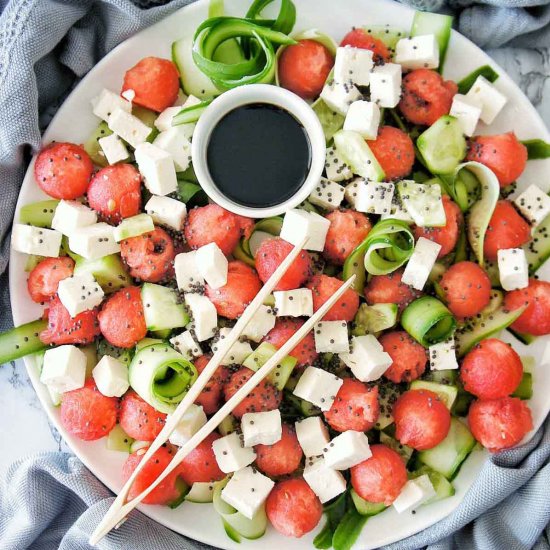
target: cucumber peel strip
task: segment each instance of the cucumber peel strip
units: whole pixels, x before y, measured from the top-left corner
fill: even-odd
[[[456,327],[456,321],[453,315],[443,303],[434,297],[428,296],[424,296],[414,301],[402,312],[401,323],[404,329],[417,341],[426,348],[430,346],[446,340],[452,335]]]
[[[208,100],[204,100],[199,103],[183,109],[174,116],[172,120],[172,126],[176,126],[184,124],[193,123],[197,122],[207,107],[211,104],[213,100],[212,99]]]
[[[546,159],[550,158],[550,144],[540,139],[532,139],[530,140],[525,140],[521,142],[527,149],[528,155],[528,160],[535,160]]]
[[[283,225],[283,218],[279,216],[274,216],[276,217],[265,218],[256,223],[249,237],[243,239],[241,245],[244,252],[251,258],[255,256],[252,251],[250,246],[250,242],[255,232],[261,232],[266,233],[275,237],[279,236]]]

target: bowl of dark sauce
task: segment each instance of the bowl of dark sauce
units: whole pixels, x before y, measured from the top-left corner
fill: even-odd
[[[241,215],[259,218],[281,214],[303,202],[309,195],[321,177],[325,160],[325,138],[320,122],[310,106],[303,100],[291,92],[271,85],[248,85],[228,91],[214,100],[201,116],[194,131],[192,146],[193,165],[199,182],[210,198],[224,208]]]

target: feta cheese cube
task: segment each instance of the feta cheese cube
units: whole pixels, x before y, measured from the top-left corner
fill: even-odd
[[[206,424],[207,418],[202,406],[191,404],[184,414],[169,438],[170,443],[181,447]]]
[[[389,182],[376,182],[361,180],[354,182],[354,186],[351,190],[355,208],[357,211],[366,213],[383,215],[389,213],[391,210],[395,187],[393,183]]]
[[[163,150],[171,156],[174,163],[175,168],[177,172],[185,171],[189,167],[191,160],[191,144],[187,136],[187,132],[179,126],[176,126],[160,133],[153,142],[153,145]]]
[[[328,411],[331,407],[338,392],[343,382],[341,378],[319,368],[308,366],[300,378],[293,392],[298,397],[312,403],[318,407],[323,411]]]
[[[345,190],[342,186],[335,182],[322,177],[318,185],[314,189],[309,198],[309,202],[326,210],[334,210],[340,206],[344,198]]]
[[[343,115],[346,115],[351,104],[356,101],[362,99],[362,94],[353,84],[345,83],[340,83],[334,80],[331,80],[325,84],[320,95],[321,98],[330,109]]]
[[[194,358],[202,356],[203,352],[199,344],[195,339],[190,331],[186,330],[180,334],[170,339],[170,342],[175,349],[187,359],[190,360]]]
[[[183,230],[184,224],[187,214],[186,206],[184,202],[169,197],[163,196],[153,195],[145,205],[145,210],[152,218],[155,224],[166,226],[178,231]]]
[[[506,96],[499,91],[495,86],[484,77],[480,75],[476,80],[471,88],[466,95],[466,97],[477,104],[481,107],[481,112],[480,117],[483,122],[487,124],[491,124],[503,108],[507,102]]]
[[[329,501],[346,490],[346,481],[341,472],[328,467],[325,462],[324,458],[309,457],[306,461],[303,473],[303,477],[313,491],[322,503]]]
[[[325,448],[330,440],[327,427],[319,416],[311,416],[295,422],[296,436],[306,458],[322,455]]]
[[[333,146],[326,149],[325,171],[328,180],[336,182],[347,180],[353,177],[353,173],[351,169],[339,155],[335,147]]]
[[[285,215],[280,235],[281,238],[294,245],[299,244],[306,236],[308,239],[304,247],[306,250],[323,251],[328,230],[330,226],[330,221],[319,214],[298,209],[294,209],[288,211]]]
[[[407,481],[398,497],[394,500],[393,505],[396,511],[400,514],[409,510],[414,510],[434,496],[436,493],[427,473],[417,478]]]
[[[396,45],[395,56],[395,62],[404,68],[412,70],[422,68],[436,69],[439,65],[439,47],[435,35],[431,34],[405,38],[399,40]]]
[[[241,424],[245,447],[252,447],[259,444],[268,445],[273,445],[281,439],[282,435],[282,424],[280,411],[277,409],[267,412],[251,413],[245,413],[242,417]]]
[[[159,114],[154,123],[155,127],[161,132],[168,130],[172,127],[172,119],[184,108],[181,106],[172,106],[167,108]]]
[[[135,148],[146,141],[152,130],[150,127],[145,124],[137,117],[122,109],[118,108],[113,111],[108,120],[108,126],[110,130],[121,137],[126,142]]]
[[[154,194],[164,196],[177,190],[177,182],[175,168],[170,154],[156,146],[149,143],[143,143],[135,149],[135,158],[140,171],[144,178],[145,186]]]
[[[395,108],[400,101],[402,81],[402,69],[400,65],[391,63],[387,63],[375,67],[370,77],[370,87],[371,101],[384,108]]]
[[[271,479],[251,467],[246,467],[233,475],[221,493],[221,498],[230,505],[247,518],[252,519],[264,503],[275,484]]]
[[[501,249],[497,252],[499,275],[501,285],[504,290],[509,291],[525,288],[529,285],[529,273],[526,255],[523,249],[519,248],[512,248],[510,249]]]
[[[393,196],[391,205],[390,212],[381,215],[381,219],[390,219],[388,218],[396,219],[404,221],[408,223],[414,223],[414,221],[410,214],[407,211],[400,198],[399,193],[394,193]]]
[[[228,267],[228,260],[216,243],[210,243],[197,249],[195,257],[195,261],[200,275],[210,287],[216,289],[227,285]]]
[[[324,450],[324,457],[326,466],[338,470],[346,470],[364,461],[372,456],[367,436],[362,432],[349,430],[340,434],[333,439]]]
[[[402,283],[407,284],[418,290],[423,290],[432,269],[437,259],[439,252],[441,249],[441,245],[432,240],[420,237],[416,243],[415,248],[406,266],[402,276]]]
[[[130,103],[134,101],[136,93],[135,92],[133,89],[128,89],[122,92],[121,91],[121,96],[129,102],[131,102]]]
[[[119,137],[118,135],[114,133],[98,139],[98,143],[108,163],[112,165],[127,159],[129,155],[128,151],[123,141]]]
[[[472,98],[461,94],[456,94],[453,98],[451,109],[449,114],[457,118],[464,134],[469,137],[473,135],[481,115],[482,110],[480,104]]]
[[[120,397],[129,389],[129,381],[128,366],[117,359],[108,355],[104,355],[93,369],[92,376],[96,384],[99,391],[104,395],[108,397]]]
[[[51,225],[52,228],[67,236],[77,228],[95,224],[97,221],[97,213],[90,208],[76,201],[71,201],[61,200],[57,205]]]
[[[212,338],[215,334],[217,326],[217,312],[215,306],[206,296],[194,293],[189,293],[185,295],[185,302],[190,311],[193,320],[192,325],[196,338],[200,342]]]
[[[313,313],[313,305],[312,290],[303,288],[305,289],[300,289],[285,291],[275,291],[274,294],[276,314],[279,317],[289,316],[294,317],[298,317],[305,316],[310,317]]]
[[[108,89],[103,89],[98,96],[91,101],[93,109],[92,113],[107,123],[110,116],[118,109],[130,114],[132,106],[130,102]]]
[[[430,346],[428,351],[430,363],[430,368],[433,370],[455,370],[459,368],[456,353],[456,347],[454,337],[449,338],[451,339]]]
[[[63,345],[58,347],[47,349],[44,355],[40,380],[50,388],[59,393],[63,393],[84,387],[85,380],[87,359],[85,353],[73,345]]]
[[[177,254],[174,261],[174,267],[178,289],[187,292],[196,292],[202,289],[204,285],[204,279],[199,275],[196,259],[196,251],[191,251],[189,252]]]
[[[223,359],[220,364],[225,365],[241,364],[253,352],[252,348],[248,342],[244,342],[237,340],[231,347]],[[226,339],[232,330],[229,328],[221,328],[219,331],[218,337],[216,341],[211,347],[212,351],[215,352],[218,350],[218,346],[221,340]]]
[[[368,86],[370,81],[371,71],[374,64],[372,51],[366,49],[349,46],[338,47],[336,54],[334,68],[334,80],[341,83],[354,84],[358,86]]]
[[[317,323],[314,330],[315,346],[317,353],[345,353],[349,352],[349,346],[347,322],[343,321],[325,321]]]
[[[94,260],[112,254],[120,252],[120,246],[116,241],[114,237],[114,228],[106,223],[100,222],[84,227],[77,228],[74,232],[69,235],[69,248],[74,252],[90,260]]]
[[[272,308],[265,305],[261,305],[252,318],[246,326],[242,334],[245,337],[255,342],[260,342],[267,333],[274,328],[276,320],[275,314]]]
[[[392,363],[392,360],[389,354],[385,352],[382,346],[374,335],[368,335],[352,337],[350,349],[350,353],[339,354],[340,359],[348,366],[356,378],[363,382],[369,382],[379,379]]]
[[[15,250],[23,253],[49,257],[58,257],[62,239],[62,235],[59,231],[31,226],[17,223],[13,225],[11,237],[11,247]]]
[[[212,448],[219,467],[224,473],[229,473],[240,470],[253,462],[256,458],[256,454],[253,449],[243,446],[241,438],[237,432],[233,432],[212,442]]]
[[[513,201],[523,216],[528,220],[531,225],[536,226],[542,222],[550,213],[550,196],[543,192],[539,187],[534,184],[532,184]]]
[[[95,280],[91,273],[83,273],[83,274],[65,278],[59,282],[58,289],[58,296],[62,304],[73,318],[83,311],[91,310],[98,306],[102,301],[104,296],[103,290]]]
[[[343,129],[356,132],[366,139],[376,139],[380,122],[380,109],[376,103],[365,101],[355,101],[349,108],[344,123]]]

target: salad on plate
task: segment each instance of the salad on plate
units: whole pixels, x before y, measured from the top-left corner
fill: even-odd
[[[441,76],[453,22],[448,16],[416,12],[411,30],[360,22],[339,42],[315,28],[293,33],[296,13],[291,0],[282,0],[277,17],[265,20],[261,12],[272,0],[255,0],[244,18],[224,16],[222,2],[211,1],[209,18],[194,33],[172,44],[172,60],[148,56],[126,71],[121,90],[103,90],[90,106],[99,124],[86,143],[46,143],[33,162],[35,182],[49,199],[23,206],[12,230],[12,249],[27,256],[28,290],[31,300],[44,306],[44,316],[0,335],[0,357],[3,363],[34,353],[62,426],[83,441],[105,438],[107,448],[129,454],[119,477],[126,480],[248,304],[296,244],[308,236],[306,245],[165,444],[137,477],[129,497],[137,495],[165,469],[178,446],[182,445],[263,365],[346,280],[355,275],[353,286],[288,356],[233,411],[143,502],[175,508],[185,501],[203,506],[211,502],[231,540],[261,538],[269,524],[283,536],[300,537],[322,526],[313,542],[317,548],[350,549],[368,518],[392,507],[402,515],[454,495],[453,478],[476,445],[495,452],[517,446],[534,426],[528,402],[533,390],[533,356],[521,356],[499,336],[504,329],[525,344],[550,333],[550,284],[536,274],[550,255],[550,197],[534,182],[518,193],[514,186],[530,159],[549,157],[549,145],[537,139],[521,143],[513,133],[483,135],[507,103],[493,68],[484,66],[457,83]],[[191,147],[195,125],[215,97],[234,87],[260,83],[281,86],[311,103],[327,138],[325,171],[306,202],[280,216],[252,220],[211,202],[194,174]]]

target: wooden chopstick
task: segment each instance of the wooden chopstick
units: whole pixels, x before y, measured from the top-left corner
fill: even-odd
[[[354,282],[355,274],[343,284],[327,302],[312,316],[304,324],[215,414],[207,423],[180,448],[172,460],[165,469],[150,486],[132,500],[123,505],[115,506],[116,500],[102,521],[95,530],[90,539],[90,544],[95,545],[111,530],[122,523],[128,514],[167,476],[178,467],[185,457],[211,433],[234,409],[288,354],[312,329],[315,325]]]

